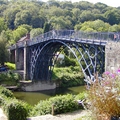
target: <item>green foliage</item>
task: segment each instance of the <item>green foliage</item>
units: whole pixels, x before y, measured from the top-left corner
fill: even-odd
[[[104,21],[97,19],[99,20],[91,21],[87,21],[82,24],[81,23],[81,27],[80,30],[85,31],[92,32],[96,32],[94,31],[98,32],[97,31],[101,32],[105,32],[109,30],[107,29],[111,26],[107,23],[103,22]]]
[[[77,100],[85,100],[83,99],[87,98],[87,96],[88,96],[86,92],[82,92],[82,93],[77,94],[74,99]]]
[[[49,99],[44,101],[40,101],[33,109],[30,114],[32,115],[30,116],[36,116],[48,114],[51,114],[52,110],[52,105],[54,108],[54,114],[59,114],[73,111],[79,109],[83,109],[83,107],[79,105],[78,104],[76,101],[77,97],[75,100],[75,95],[69,94],[65,95],[61,95],[50,98]],[[83,97],[79,97],[82,95],[78,95],[80,96],[78,97],[83,99]]]
[[[70,112],[78,109],[79,108],[78,104],[74,101],[74,96],[72,94],[68,94],[66,95],[60,95],[49,99],[51,102],[51,106],[53,103],[54,107],[54,113],[56,114],[60,114],[62,110],[62,113]]]
[[[45,101],[41,101],[36,105],[34,107],[30,114],[32,116],[36,116],[40,115],[51,114],[51,110],[52,112],[51,108],[52,106],[50,101],[48,100],[43,100]]]
[[[0,86],[0,94],[4,95],[4,96],[13,98],[14,97],[12,92],[4,87],[2,86]]]
[[[76,66],[76,60],[74,59],[68,58],[70,57],[65,56],[64,63],[65,66]]]
[[[15,30],[13,32],[13,38],[12,38],[16,43],[19,39],[20,40],[21,37],[25,36],[28,32],[28,30],[22,26],[20,26]]]
[[[1,73],[0,76],[0,83],[2,84],[9,85],[7,86],[12,85],[17,85],[19,80],[20,80],[21,76],[17,73],[14,73],[10,71],[9,71],[5,73]]]
[[[120,98],[119,100],[120,92],[120,78],[119,74],[115,74],[107,72],[103,75],[104,80],[101,81],[97,78],[99,77],[96,77],[96,81],[94,82],[91,80],[90,79],[91,84],[90,88],[88,92],[88,98],[90,105],[90,107],[89,107],[92,112],[93,117],[97,119],[97,120],[100,119],[110,119],[112,115],[113,116],[119,117],[120,115]]]
[[[4,37],[5,36],[0,36],[0,63],[2,63],[2,64],[8,60],[8,52],[6,46],[7,41],[6,40]]]
[[[27,103],[20,101],[19,101],[16,99],[7,99],[5,103],[3,108],[4,108],[6,114],[9,120],[26,120],[26,119],[29,114],[30,109],[31,111],[31,105],[30,107]]]
[[[8,29],[7,28],[7,26],[4,19],[2,18],[0,18],[0,33],[4,30]]]
[[[30,32],[30,37],[31,39],[37,36],[38,36],[43,33],[43,29],[41,28],[35,28],[37,29],[32,29]]]
[[[43,33],[47,32],[52,29],[58,29],[56,30],[65,29],[70,29],[81,30],[91,32],[100,31],[106,31],[104,32],[111,31],[120,31],[118,28],[119,27],[120,19],[120,9],[108,6],[102,3],[98,3],[94,4],[86,1],[75,2],[73,3],[69,1],[53,1],[45,2],[33,0],[25,0],[24,2],[21,0],[9,0],[11,1],[0,2],[1,3],[0,8],[0,33],[4,30],[6,31],[11,30],[12,32],[7,36],[10,44],[13,44],[19,40],[19,39],[24,36],[22,34],[15,30],[20,26],[27,25],[29,26],[26,27],[24,26],[24,29],[20,29],[21,32],[25,32],[25,28],[29,33],[31,29],[39,28],[43,29]],[[92,26],[88,25],[88,27],[85,23],[89,21],[91,25]],[[116,24],[118,27],[110,28],[108,28],[113,26]],[[96,22],[98,20],[103,21],[101,22]],[[91,24],[91,22],[94,23],[95,21],[95,24]]]
[[[26,120],[27,116],[29,116],[30,111],[32,110],[32,106],[31,106],[28,104],[24,102],[18,100],[14,97],[12,92],[4,87],[2,86],[0,86],[0,105],[4,111],[7,116],[8,119],[11,120]]]
[[[45,23],[44,28],[43,27],[44,33],[45,33],[51,30],[51,24],[49,23]]]
[[[32,30],[32,26],[25,24],[23,24],[18,27],[22,27],[26,29],[27,29],[28,33]]]
[[[53,80],[61,87],[69,87],[73,86],[82,85],[84,84],[83,77],[84,77],[81,71],[79,66],[74,67],[72,66],[70,67],[63,67],[65,68],[62,67],[58,68],[54,68],[52,79]]]
[[[63,67],[76,66],[77,64],[77,62],[75,58],[71,58],[66,55],[65,54],[65,58],[62,60],[58,58],[55,64],[55,66],[59,67]],[[67,50],[67,52],[68,52],[68,51]]]
[[[6,63],[5,63],[8,67],[10,70],[15,70],[16,68],[15,64],[13,63],[8,62]]]

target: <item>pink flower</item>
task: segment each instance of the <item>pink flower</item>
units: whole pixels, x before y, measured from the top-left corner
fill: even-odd
[[[104,72],[106,75],[109,75],[110,73],[111,72],[108,71]]]
[[[113,78],[115,78],[115,74],[111,73],[110,76]]]
[[[110,83],[107,81],[103,84],[108,85]]]
[[[117,72],[120,73],[120,69],[118,69]]]

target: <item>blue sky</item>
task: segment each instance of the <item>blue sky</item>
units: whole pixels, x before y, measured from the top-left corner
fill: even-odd
[[[84,0],[85,1],[92,2],[90,3],[95,3],[100,2],[108,5],[109,6],[116,7],[120,6],[120,0]],[[75,2],[84,1],[82,0],[63,0],[64,1],[70,1]],[[49,0],[41,0],[45,2]],[[62,0],[58,0],[58,1],[62,1]]]

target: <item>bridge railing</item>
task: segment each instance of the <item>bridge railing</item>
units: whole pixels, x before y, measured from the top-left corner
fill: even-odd
[[[79,43],[82,40],[96,40],[102,42],[100,41],[105,41],[107,42],[113,40],[120,40],[120,35],[112,32],[87,32],[80,31],[68,30],[53,30],[51,31],[50,31],[46,33],[40,35],[34,38],[27,41],[26,41],[28,46],[29,46],[39,43],[47,41],[53,39],[69,40],[75,41],[76,39]],[[25,41],[22,41],[15,44],[19,47],[24,47],[25,45]],[[13,45],[13,50],[15,47],[15,45]],[[116,38],[114,37],[117,36]]]

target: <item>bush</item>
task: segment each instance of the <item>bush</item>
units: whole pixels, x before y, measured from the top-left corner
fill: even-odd
[[[2,84],[9,85],[7,86],[12,85],[17,85],[17,84],[21,77],[20,76],[18,73],[14,73],[11,71],[6,72],[8,73],[1,73],[0,76],[0,83]]]
[[[36,105],[34,107],[30,114],[32,116],[36,116],[40,115],[51,114],[51,110],[52,112],[51,107],[51,102],[48,100],[43,100],[45,101],[41,101]]]
[[[16,68],[15,64],[8,62],[4,64],[7,65],[10,70],[15,70]]]
[[[80,67],[78,66],[75,67],[71,66],[70,67],[58,68],[54,68],[52,79],[53,80],[60,85],[58,86],[61,87],[69,87],[73,86],[84,85],[83,75],[81,71],[80,72]]]
[[[83,109],[83,107],[82,107],[76,102],[75,95],[69,94],[65,95],[61,95],[54,97],[47,99],[49,100],[44,101],[40,101],[33,109],[31,113],[32,116],[37,116],[41,115],[50,114],[52,113],[52,106],[54,106],[54,114],[57,114],[69,112],[79,109]]]
[[[9,120],[26,120],[26,117],[30,115],[29,114],[32,109],[32,107],[28,104],[24,102],[20,101],[19,101],[16,99],[11,91],[7,89],[2,86],[0,86],[0,105],[4,111],[7,116]]]
[[[54,114],[59,114],[69,112],[80,109],[85,109],[77,103],[76,100],[78,97],[75,96],[77,95],[68,94],[66,95],[61,95],[50,98],[48,100],[42,101],[41,101],[35,106],[34,107],[30,114],[33,116],[37,116],[41,115],[50,114],[52,113],[52,107],[54,107]],[[80,96],[79,94],[79,99],[82,99],[80,98],[84,99],[85,95],[84,97],[83,92]]]
[[[65,95],[61,95],[51,98],[50,97],[51,105],[53,104],[54,106],[54,113],[57,114],[69,112],[76,110],[80,107],[78,105],[74,100],[74,96],[72,94],[69,94]]]
[[[107,72],[106,71],[103,75],[103,80],[99,80],[98,77],[97,77],[95,82],[91,81],[90,80],[91,84],[90,88],[88,92],[88,99],[90,103],[91,106],[90,107],[95,118],[99,120],[100,119],[107,119],[105,118],[109,119],[113,116],[119,117],[120,115],[120,75],[118,74],[114,74]]]
[[[0,86],[0,94],[3,94],[4,96],[13,98],[14,97],[13,93],[9,90],[2,86]]]
[[[9,120],[26,120],[27,116],[29,115],[29,111],[31,107],[26,103],[21,101],[19,101],[16,99],[7,99],[4,105],[4,107],[3,107],[6,114]]]

